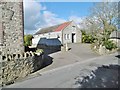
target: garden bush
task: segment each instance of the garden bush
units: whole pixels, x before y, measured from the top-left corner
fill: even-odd
[[[37,48],[36,53],[43,53],[44,52],[43,49],[38,49]]]
[[[117,47],[115,43],[112,42],[114,41],[108,40],[107,40],[103,42],[103,46],[107,47],[105,48],[109,50],[116,49]]]
[[[25,47],[30,46],[32,45],[32,40],[33,36],[31,35],[25,35],[24,38],[24,46],[27,46]]]
[[[82,35],[82,43],[93,43],[95,39],[92,35],[86,34],[87,35]]]
[[[93,43],[95,39],[93,36],[94,35],[88,34],[83,30],[81,31],[82,33],[82,43]]]

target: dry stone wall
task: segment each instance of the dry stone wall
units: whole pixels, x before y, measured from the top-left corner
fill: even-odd
[[[44,54],[42,53],[39,55],[37,55],[32,52],[25,52],[27,53],[17,54],[11,54],[3,55],[2,58],[2,62],[0,62],[0,65],[2,65],[2,68],[0,70],[0,75],[1,79],[0,81],[0,85],[7,85],[13,83],[17,80],[27,76],[28,75],[33,72],[41,68],[42,65],[44,60]]]

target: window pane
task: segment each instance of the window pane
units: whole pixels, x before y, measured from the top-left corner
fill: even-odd
[[[67,39],[69,39],[69,34],[67,34]]]
[[[66,34],[64,34],[64,38],[66,41]]]

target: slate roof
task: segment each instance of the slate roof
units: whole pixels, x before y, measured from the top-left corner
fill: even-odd
[[[60,31],[66,28],[72,21],[68,21],[70,22],[66,22],[58,25],[52,26],[45,28],[40,29],[39,31],[35,33],[35,35],[42,34],[50,32],[55,32]]]

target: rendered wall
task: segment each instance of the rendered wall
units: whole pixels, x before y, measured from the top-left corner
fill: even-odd
[[[10,54],[24,52],[23,37],[23,33],[24,35],[23,30],[23,3],[21,2],[2,2],[1,0],[0,5],[0,17],[3,17],[1,18],[0,19],[1,23],[0,21],[0,46],[2,54]]]
[[[75,42],[73,43],[77,43],[81,42],[81,31],[80,30],[74,22],[71,22],[73,23],[69,23],[71,24],[67,26],[63,31],[63,44],[70,43],[72,43],[72,33],[75,33]],[[66,38],[66,36],[67,35],[69,35],[69,38]],[[74,27],[73,28],[73,26],[74,26]],[[65,35],[65,34],[66,34],[66,35]]]

